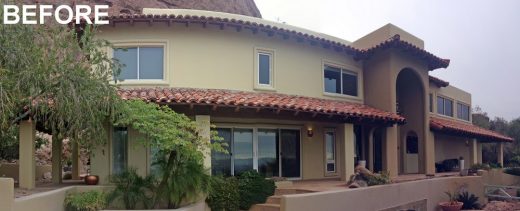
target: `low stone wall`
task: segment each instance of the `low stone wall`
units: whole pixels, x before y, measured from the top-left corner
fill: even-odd
[[[19,179],[19,164],[3,163],[1,164],[0,165],[0,177],[5,177],[12,178],[16,181],[20,180]],[[49,165],[36,165],[35,179],[41,179],[43,178],[43,174],[47,172],[51,172],[53,166]]]
[[[483,175],[482,176],[486,185],[501,185],[512,186],[519,185],[520,183],[520,177],[508,174],[503,173],[503,169],[493,169],[489,171],[485,171]]]
[[[374,211],[390,209],[404,205],[417,203],[426,200],[426,204],[427,210],[437,210],[437,204],[442,201],[446,201],[447,198],[444,192],[457,190],[461,186],[466,187],[469,192],[474,194],[480,198],[481,203],[485,203],[483,182],[483,178],[479,176],[470,176],[466,177],[454,177],[438,178],[385,185],[356,189],[350,189],[335,191],[283,196],[281,202],[281,211],[288,211],[297,210],[301,211],[310,210],[326,210],[330,211],[355,210],[374,210]]]

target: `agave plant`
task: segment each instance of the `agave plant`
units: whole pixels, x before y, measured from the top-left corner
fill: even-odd
[[[458,194],[457,201],[462,202],[463,202],[463,206],[462,209],[480,209],[481,207],[481,206],[478,202],[479,198],[474,195],[475,194],[470,194],[466,191],[462,192],[463,193]]]

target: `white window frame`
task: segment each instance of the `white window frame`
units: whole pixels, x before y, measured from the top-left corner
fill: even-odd
[[[356,67],[326,60],[323,60],[322,63],[321,73],[322,89],[324,96],[338,97],[363,101],[363,93],[362,86],[363,88],[362,80],[363,82],[362,76],[363,78],[361,71]],[[340,69],[341,71],[340,75],[340,79],[341,93],[333,93],[325,91],[325,67],[328,66]],[[345,73],[351,75],[356,76],[357,81],[357,95],[353,95],[343,94],[343,73]]]
[[[324,164],[325,164],[324,168],[326,176],[329,175],[337,173],[337,134],[335,130],[336,129],[325,129],[323,136],[324,144]],[[334,143],[333,150],[333,160],[328,160],[327,157],[327,138],[326,140],[327,133],[331,133],[332,132],[333,134],[333,145]],[[334,164],[334,171],[329,171],[328,172],[327,165],[331,163]]]
[[[255,48],[254,53],[254,84],[254,88],[260,90],[275,91],[275,58],[275,50],[271,49],[263,48]],[[269,70],[269,84],[261,84],[260,81],[260,63],[259,59],[260,55],[268,55],[269,57],[269,61],[270,65]]]
[[[119,40],[110,42],[114,45],[107,50],[109,55],[114,59],[114,48],[132,48],[153,47],[163,47],[163,79],[126,79],[123,81],[119,81],[117,82],[123,85],[153,85],[164,86],[169,85],[168,80],[169,82],[169,57],[168,52],[169,52],[168,48],[169,44],[167,40]],[[138,52],[137,57],[138,67],[139,65],[139,49]],[[138,74],[139,76],[139,69]]]

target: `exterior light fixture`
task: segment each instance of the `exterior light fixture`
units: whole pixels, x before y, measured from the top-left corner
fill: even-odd
[[[313,137],[313,133],[314,135],[313,130],[312,128],[308,128],[307,131],[307,136],[309,137]]]

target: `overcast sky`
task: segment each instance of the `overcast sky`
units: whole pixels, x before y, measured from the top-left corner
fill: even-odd
[[[396,25],[424,40],[426,50],[442,58],[446,58],[451,60],[450,66],[446,69],[434,70],[431,74],[448,81],[455,86],[471,93],[474,107],[478,105],[492,117],[503,117],[509,120],[520,117],[520,0],[391,0],[312,0],[255,0],[264,18],[270,20],[279,21],[353,41],[388,23]]]

